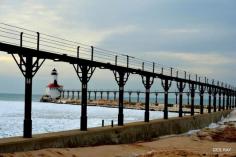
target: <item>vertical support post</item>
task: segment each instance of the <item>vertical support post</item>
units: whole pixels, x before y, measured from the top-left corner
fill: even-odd
[[[94,99],[97,100],[97,91],[94,91]]]
[[[230,110],[232,105],[231,102],[232,102],[231,95],[231,91],[229,91],[229,108]]]
[[[153,77],[151,80],[151,76],[147,75],[148,76],[142,76],[142,82],[145,88],[145,107],[144,120],[145,122],[149,122],[149,111],[150,95],[150,90],[152,83],[153,85],[154,79]]]
[[[41,33],[37,32],[37,49],[39,52],[40,39],[40,34]]]
[[[18,54],[19,58],[20,61],[17,60],[15,55],[13,53],[12,56],[25,78],[25,96],[24,113],[23,132],[23,137],[26,138],[31,138],[32,136],[32,118],[31,120],[32,114],[32,83],[34,75],[35,75],[43,63],[44,63],[45,59],[42,58],[43,60],[40,64],[40,61],[39,61],[41,58],[36,58],[35,62],[33,59],[33,56],[27,55],[25,56]],[[22,48],[23,40],[23,32],[21,32],[20,37],[20,45]],[[37,44],[37,50],[39,50],[39,33],[36,34],[38,34],[37,39],[38,39]]]
[[[124,73],[120,72],[119,75],[120,76],[119,81],[119,106],[118,121],[118,126],[123,126],[124,124],[124,120],[123,107],[124,91]]]
[[[213,104],[214,112],[216,112],[216,93],[213,93]]]
[[[111,92],[107,91],[107,100],[109,100],[109,93]]]
[[[31,138],[32,136],[32,122],[31,118],[32,104],[32,72],[33,65],[32,67],[33,62],[33,58],[29,56],[27,56],[26,58],[26,62],[25,69],[26,67],[25,80],[25,107],[24,124],[24,131],[23,136],[26,138]]]
[[[195,85],[193,83],[189,86],[191,86],[190,91],[191,89],[191,116],[195,115],[194,114],[194,104],[195,90],[195,86],[194,88]]]
[[[74,91],[72,91],[72,99],[74,99]]]
[[[209,100],[208,107],[208,113],[211,113],[211,103],[212,97],[211,99],[212,91],[212,87],[209,86],[208,89],[209,98],[208,102]]]
[[[94,51],[94,47],[92,45],[91,47],[91,59],[93,62]]]
[[[62,97],[64,98],[65,97],[64,92],[65,94],[64,90],[63,93]]]
[[[149,108],[150,94],[150,76],[146,76],[146,81],[145,85],[146,83],[145,89],[146,87],[145,96],[145,120],[144,118],[145,122],[149,122]]]
[[[175,100],[175,104],[178,104],[178,92],[175,92],[176,99]]]
[[[164,119],[168,119],[168,90],[165,90],[164,99]],[[169,86],[168,85],[168,81],[166,78],[165,83],[165,87]]]
[[[67,91],[67,99],[69,99],[69,91]]]
[[[139,103],[140,99],[140,92],[138,90],[137,95],[137,103]]]
[[[87,77],[88,73],[87,66],[81,66],[82,77],[81,81],[82,85],[82,93],[81,108],[81,121],[80,125],[81,123],[80,130],[82,131],[86,131],[87,129],[87,91],[88,75]]]
[[[168,91],[171,85],[171,80],[169,84],[169,81],[166,77],[163,81],[162,79],[162,86],[164,89],[164,119],[168,119]]]
[[[100,98],[102,101],[103,97],[103,91],[100,91]]]
[[[223,105],[222,109],[225,110],[225,91],[223,89]]]
[[[227,98],[226,103],[226,108],[228,111],[229,107],[229,93],[227,88],[226,93],[226,100]]]
[[[156,92],[155,95],[155,104],[158,104],[158,92]]]
[[[236,108],[236,92],[234,90],[234,108]]]
[[[200,114],[203,114],[204,112],[204,86],[202,85],[200,85]]]
[[[80,91],[77,91],[78,97],[79,100],[80,98]]]
[[[128,92],[129,94],[129,103],[131,103],[131,96],[132,92]]]
[[[112,92],[114,93],[114,100],[116,100],[116,91]]]
[[[219,95],[218,93],[219,98],[218,107],[218,111],[222,111],[221,110],[222,106],[221,108],[222,95],[221,96],[222,92],[221,94],[221,89],[219,89]]]
[[[184,85],[182,81],[178,82],[177,83],[177,87],[179,91],[179,117],[182,117],[183,115],[183,108],[182,110],[183,106],[183,91],[185,87],[185,83]]]
[[[190,103],[190,92],[189,91],[185,94],[187,94],[187,105],[191,104]]]
[[[88,100],[91,100],[91,91],[88,91]]]

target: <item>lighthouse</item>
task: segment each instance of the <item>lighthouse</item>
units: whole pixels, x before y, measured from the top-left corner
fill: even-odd
[[[60,91],[64,90],[63,89],[63,86],[59,85],[58,82],[58,73],[56,69],[54,68],[51,73],[52,79],[52,83],[49,84],[46,88],[46,95],[53,99],[59,98],[60,96]]]

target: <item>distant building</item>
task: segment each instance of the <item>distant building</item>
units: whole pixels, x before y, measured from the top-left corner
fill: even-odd
[[[58,78],[58,74],[55,68],[54,68],[51,73],[53,79],[53,83],[49,84],[46,89],[46,95],[52,98],[53,99],[55,99],[60,97],[60,91],[64,90],[63,89],[63,86],[59,85],[57,80]]]

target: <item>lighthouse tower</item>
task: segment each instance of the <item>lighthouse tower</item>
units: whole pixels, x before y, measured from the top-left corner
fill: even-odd
[[[63,86],[59,85],[57,80],[58,78],[58,74],[55,68],[54,68],[51,73],[53,81],[53,83],[49,84],[46,89],[46,95],[47,95],[53,99],[55,99],[60,97],[60,91],[63,90]]]

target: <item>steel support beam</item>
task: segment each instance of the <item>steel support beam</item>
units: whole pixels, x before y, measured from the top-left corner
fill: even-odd
[[[77,75],[81,82],[81,86],[82,90],[81,89],[82,94],[81,99],[81,113],[80,126],[80,130],[83,131],[87,131],[87,103],[88,83],[92,76],[96,68],[95,67],[91,67],[87,65],[72,64],[75,70]],[[77,57],[79,58],[79,49],[78,47]],[[92,54],[93,52],[93,46],[92,48]],[[91,60],[93,59],[92,57]]]
[[[107,91],[107,100],[109,100],[109,93],[111,92]]]
[[[223,97],[223,105],[222,109],[225,110],[225,90],[222,91]]]
[[[199,89],[200,101],[200,114],[203,114],[204,112],[204,95],[206,88],[207,87],[203,85],[199,85]],[[201,78],[199,76],[199,82],[201,82]],[[205,76],[205,84],[207,80]]]
[[[229,109],[232,109],[232,94],[230,90],[229,97]]]
[[[217,88],[212,88],[213,100],[213,109],[215,113],[217,111],[216,106],[217,90]]]
[[[131,103],[131,98],[132,92],[128,92],[129,96],[129,103]]]
[[[24,56],[18,55],[18,58],[17,56],[12,54],[12,56],[17,64],[22,73],[25,78],[25,103],[24,114],[23,137],[27,138],[31,138],[32,136],[32,121],[31,117],[32,107],[32,84],[33,78],[42,65],[44,63],[45,59],[41,59],[43,60],[40,62],[40,58],[35,58],[35,59],[31,56]]]
[[[149,107],[150,103],[149,105],[150,101],[150,89],[154,81],[154,78],[152,78],[149,76],[142,76],[142,82],[145,88],[145,107],[144,120],[145,122],[149,122]]]
[[[169,89],[171,86],[171,81],[170,81],[167,79],[161,81],[162,83],[162,87],[163,87],[165,92],[164,95],[164,119],[168,119],[168,104],[169,106],[168,101],[168,93]]]
[[[87,89],[88,81],[87,81],[88,79],[87,74],[88,76],[87,66],[81,66],[82,76],[81,82],[82,84],[81,86],[82,88],[81,92],[82,91],[81,107],[81,120],[80,127],[81,131],[86,131],[87,129]]]
[[[229,91],[227,89],[226,94],[226,108],[228,111],[229,107]]]
[[[209,87],[207,88],[209,96],[208,101],[209,101],[208,106],[208,113],[211,113],[211,103],[212,97],[211,99],[212,93],[212,87],[211,86],[207,86]]]
[[[25,81],[25,109],[24,126],[24,137],[29,138],[33,137],[32,136],[32,122],[31,118],[32,104],[32,68],[33,58],[31,57],[26,57],[26,63],[25,68],[26,66]]]
[[[138,90],[137,95],[137,103],[141,102],[140,101],[140,92]]]
[[[158,92],[156,92],[155,95],[155,104],[158,104]]]
[[[187,105],[191,104],[190,103],[190,92],[189,91],[186,93],[187,97]]]
[[[101,90],[100,94],[100,98],[102,101],[103,97],[103,92]]]
[[[183,92],[186,85],[185,83],[181,82],[177,82],[177,87],[179,91],[179,117],[182,117],[183,115]]]
[[[217,100],[219,100],[218,105],[218,111],[221,111],[222,107],[221,105],[222,99],[222,90],[220,88],[218,92],[219,99]]]
[[[128,79],[129,75],[129,73],[126,73],[122,71],[113,71],[115,78],[116,81],[119,87],[119,100],[118,105],[119,109],[118,116],[118,124],[119,126],[123,126],[124,124],[124,118],[123,109],[124,93],[124,87]]]
[[[94,91],[94,99],[97,100],[97,91]]]
[[[194,102],[195,95],[195,91],[197,86],[196,85],[192,83],[193,84],[189,84],[189,88],[191,93],[191,109],[190,113],[191,111],[191,116],[195,115],[194,114],[194,106],[195,100]]]
[[[113,92],[114,96],[114,102],[116,100],[116,96],[117,92],[115,92],[117,91]]]
[[[234,108],[236,108],[236,91],[234,91]]]

